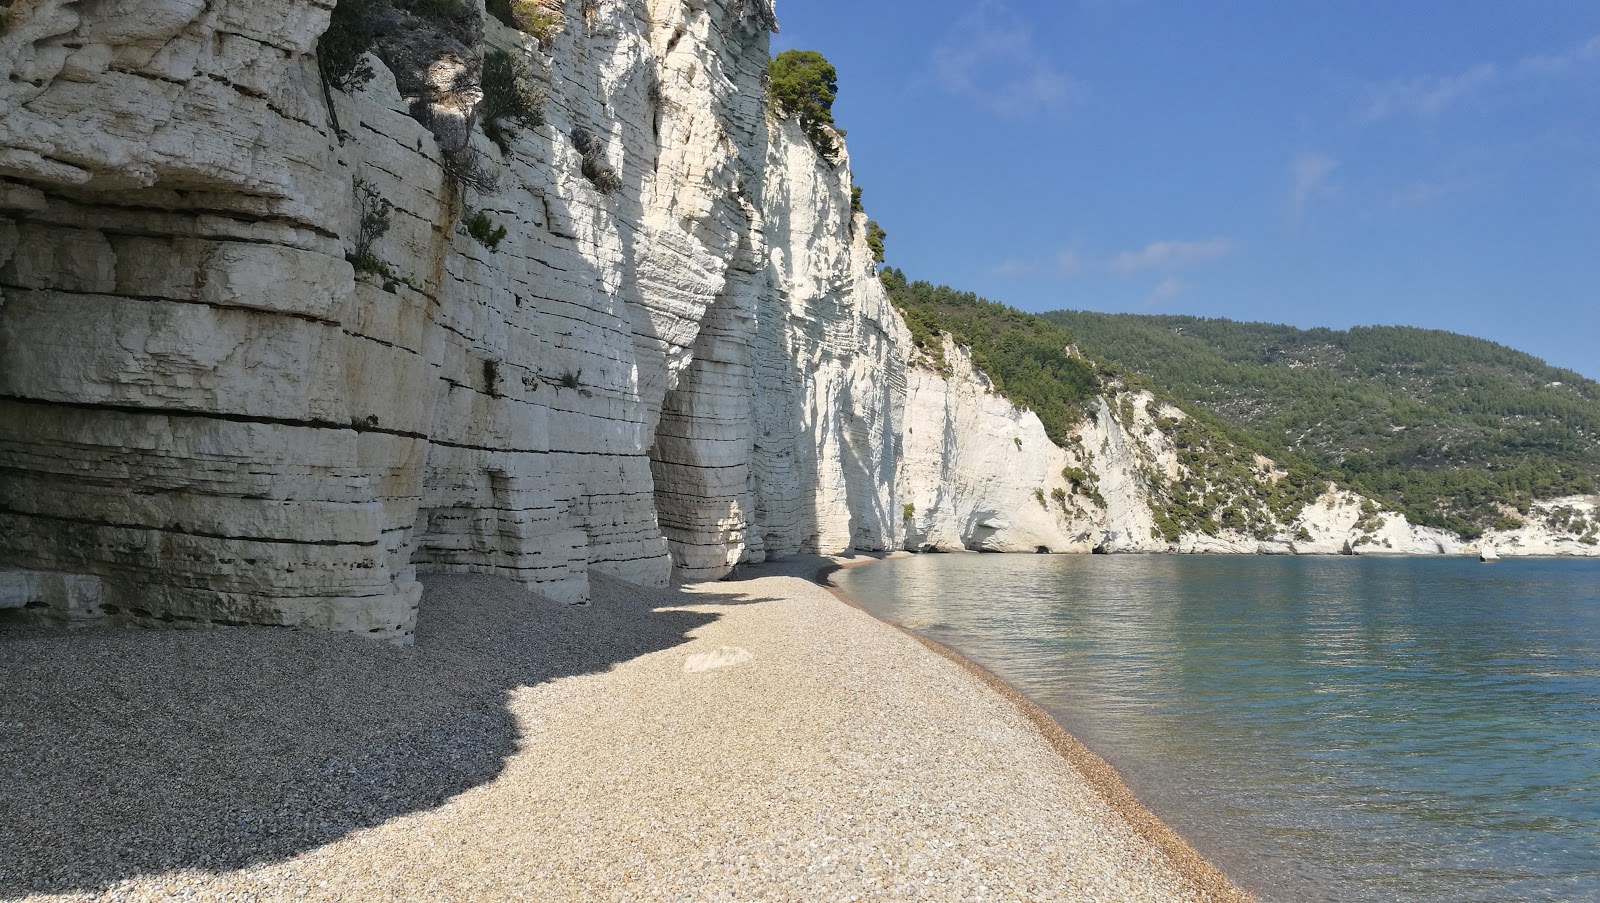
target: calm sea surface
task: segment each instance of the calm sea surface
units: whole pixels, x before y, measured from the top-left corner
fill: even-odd
[[[1116,767],[1143,802],[1245,887],[1272,901],[1600,901],[1600,561],[1510,560],[1489,566],[1467,559],[967,555],[921,555],[835,574],[836,584],[871,612],[952,646],[1023,690]]]

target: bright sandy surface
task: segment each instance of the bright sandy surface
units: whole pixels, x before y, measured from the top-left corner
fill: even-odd
[[[592,606],[560,607],[495,578],[429,578],[415,649],[309,632],[246,630],[167,632],[0,627],[0,898],[63,894],[72,899],[605,900],[1201,900],[1232,896],[1189,878],[1195,867],[1150,842],[1074,768],[1023,710],[978,675],[800,578],[816,561],[742,571],[742,580],[652,591],[597,577]]]

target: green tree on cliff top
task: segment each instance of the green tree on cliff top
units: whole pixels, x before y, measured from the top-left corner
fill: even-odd
[[[839,151],[834,137],[844,134],[835,128],[831,108],[837,93],[837,74],[835,68],[817,51],[786,50],[769,63],[770,86],[769,90],[772,101],[783,114],[796,116],[811,143],[823,156],[832,157]]]

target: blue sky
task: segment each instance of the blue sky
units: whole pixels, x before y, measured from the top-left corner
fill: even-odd
[[[1159,3],[1152,0],[781,1],[774,52],[793,47],[821,50],[840,71],[836,119],[844,128],[867,209],[888,231],[889,262],[913,277],[945,283],[1029,310],[1076,308],[1115,312],[1174,313],[1338,327],[1379,323],[1440,328],[1490,338],[1600,379],[1600,2],[1269,2]]]

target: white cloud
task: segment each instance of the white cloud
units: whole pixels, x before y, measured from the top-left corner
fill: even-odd
[[[1496,81],[1500,75],[1500,69],[1492,63],[1476,65],[1460,73],[1443,77],[1425,76],[1394,80],[1374,87],[1362,118],[1369,123],[1404,114],[1427,118],[1437,117],[1448,108],[1473,95]]]
[[[1029,25],[1006,5],[995,0],[986,0],[957,22],[945,40],[932,51],[932,68],[935,82],[947,93],[974,103],[996,115],[1019,118],[1024,116],[1058,112],[1083,97],[1087,87],[1057,67],[1034,43]]]
[[[1356,118],[1367,124],[1402,116],[1430,119],[1440,116],[1451,108],[1480,96],[1490,90],[1532,80],[1564,77],[1591,63],[1600,62],[1600,34],[1567,51],[1526,56],[1506,66],[1492,62],[1478,63],[1454,74],[1417,76],[1395,79],[1371,86],[1367,102]]]
[[[1318,153],[1305,153],[1297,157],[1290,165],[1292,185],[1290,204],[1291,214],[1297,219],[1303,214],[1307,206],[1313,199],[1331,194],[1335,189],[1330,178],[1339,165],[1337,160],[1327,155]]]
[[[1096,271],[1125,274],[1154,270],[1172,270],[1232,254],[1237,247],[1233,240],[1221,237],[1196,241],[1165,241],[1155,242],[1138,249],[1125,251],[1103,258],[1089,257],[1069,248],[1049,256],[1031,259],[1009,259],[988,270],[993,275],[1007,277],[1042,275],[1070,276],[1085,272]]]
[[[1226,238],[1219,237],[1198,241],[1164,241],[1152,243],[1140,249],[1122,252],[1109,260],[1107,266],[1114,271],[1126,273],[1154,269],[1170,268],[1218,258],[1230,254],[1235,248],[1234,242]]]
[[[1018,258],[1008,259],[988,270],[991,275],[1008,278],[1046,274],[1065,276],[1074,274],[1091,265],[1073,250],[1067,249],[1050,256],[1030,259]]]
[[[1144,302],[1145,307],[1157,307],[1185,293],[1189,287],[1187,283],[1176,277],[1168,277],[1158,284]]]
[[[1600,60],[1600,35],[1596,35],[1574,49],[1565,53],[1532,55],[1520,61],[1515,71],[1520,74],[1532,77],[1554,77],[1563,75],[1583,64]]]
[[[1056,254],[1053,261],[1056,271],[1062,275],[1070,275],[1086,268],[1091,264],[1075,251],[1068,249],[1064,249]]]
[[[1039,271],[1039,261],[1013,258],[1004,261],[988,269],[990,275],[1005,278],[1013,278],[1032,275]]]

